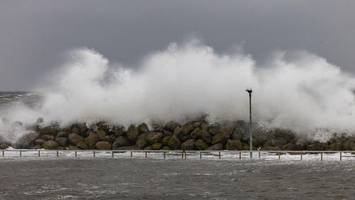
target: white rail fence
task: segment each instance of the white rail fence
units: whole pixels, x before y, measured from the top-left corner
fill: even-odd
[[[325,160],[355,160],[355,151],[251,151],[193,151],[171,150],[110,150],[105,151],[97,150],[46,150],[38,149],[40,150],[26,149],[7,149],[3,150],[0,150],[0,159],[5,158],[140,158],[163,159],[181,159],[204,160],[202,159],[211,160],[288,160],[317,160],[321,161]]]

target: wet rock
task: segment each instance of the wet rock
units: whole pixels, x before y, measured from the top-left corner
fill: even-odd
[[[147,145],[148,147],[148,143],[146,139],[147,133],[144,133],[140,135],[139,136],[137,140],[136,145],[139,149],[144,149]]]
[[[194,128],[191,124],[185,124],[185,125],[181,127],[177,127],[174,131],[174,135],[181,141],[185,141],[190,138],[190,134]]]
[[[240,140],[228,140],[226,145],[226,149],[229,150],[241,150],[243,149],[243,145]]]
[[[139,132],[137,128],[133,125],[132,125],[128,128],[127,132],[127,136],[130,141],[134,142],[137,138],[139,134]]]
[[[100,140],[106,140],[107,139],[106,135],[107,136],[106,132],[103,130],[99,130],[101,129],[97,130],[97,136],[98,136]]]
[[[181,149],[184,150],[191,150],[195,149],[195,144],[194,139],[189,139],[187,140],[183,143],[181,145]]]
[[[195,128],[191,133],[191,138],[195,139],[199,139],[202,138],[202,129],[198,127],[199,128]]]
[[[85,138],[85,142],[88,146],[91,149],[95,148],[96,143],[100,140],[98,134],[94,132],[90,132],[88,136],[88,137]]]
[[[68,133],[63,131],[59,131],[61,132],[58,132],[57,137],[68,137]]]
[[[210,144],[212,141],[212,137],[208,131],[204,130],[202,130],[201,137],[201,138],[205,143]]]
[[[150,132],[152,133],[148,133],[145,138],[148,143],[148,144],[152,144],[161,142],[163,135],[161,132]]]
[[[39,138],[40,139],[36,139],[34,142],[35,145],[39,145],[42,146],[46,141],[46,140]]]
[[[131,146],[123,146],[116,149],[117,150],[136,150],[139,148],[137,146],[133,145]]]
[[[56,137],[55,141],[61,146],[64,147],[68,145],[68,138],[66,137]]]
[[[117,137],[126,135],[125,134],[125,128],[122,126],[114,126],[112,130],[113,134]]]
[[[80,150],[80,148],[76,146],[70,145],[67,147],[67,150]]]
[[[40,135],[53,135],[55,136],[57,134],[59,127],[55,125],[51,126],[47,126],[40,128],[38,132],[39,132]]]
[[[208,148],[208,144],[205,143],[202,139],[198,139],[197,141],[196,139],[195,145],[198,150],[206,150]]]
[[[7,149],[9,146],[9,144],[5,143],[0,143],[0,149]]]
[[[209,150],[223,150],[223,144],[222,143],[218,143],[216,144],[215,144],[207,148]]]
[[[21,148],[24,149],[30,149],[32,145],[31,145],[34,141],[34,140],[38,138],[39,134],[35,132],[32,132],[23,136],[19,139],[18,140],[15,145],[16,148],[21,149]]]
[[[160,150],[162,148],[162,144],[160,143],[153,143],[155,144],[151,145],[152,150]]]
[[[145,150],[153,150],[152,147],[153,146],[148,146],[143,149]]]
[[[78,148],[81,149],[86,150],[84,149],[89,149],[88,145],[83,141],[80,141],[77,145]]]
[[[175,132],[174,131],[176,128],[182,126],[178,123],[173,121],[169,121],[171,122],[166,123],[164,129],[165,129],[171,132]]]
[[[171,137],[170,138],[168,144],[168,146],[172,148],[173,149],[179,149],[181,145],[181,143],[179,139],[174,135]]]
[[[129,146],[130,144],[129,140],[125,137],[123,136],[119,136],[114,142],[112,146],[113,149],[116,149],[123,146]]]
[[[217,123],[215,123],[210,125],[209,124],[208,131],[208,132],[212,134],[213,136],[219,133],[220,133],[221,127],[221,125]]]
[[[71,133],[70,135],[69,133],[68,139],[71,144],[75,146],[80,142],[81,142],[85,139],[84,138],[76,133]]]
[[[149,132],[149,129],[146,123],[144,123],[140,124],[137,128],[139,133],[144,133]]]
[[[223,132],[221,132],[213,136],[213,138],[211,144],[213,145],[219,143],[224,143],[226,139],[226,138]]]
[[[162,140],[162,144],[168,146],[169,145],[169,141],[171,137],[172,136],[165,136]]]
[[[172,149],[168,146],[164,146],[160,149],[163,150],[170,150]]]
[[[54,140],[55,138],[55,136],[53,135],[41,135],[40,138],[46,141],[49,140]]]
[[[50,140],[43,143],[43,148],[51,150],[57,149],[59,145],[58,143],[52,140]]]
[[[109,142],[104,141],[101,141],[97,142],[95,146],[96,146],[96,149],[101,150],[111,150],[112,146]]]

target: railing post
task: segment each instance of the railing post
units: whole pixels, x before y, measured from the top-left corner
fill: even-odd
[[[22,150],[20,150],[19,153],[20,157],[22,157]]]
[[[250,151],[250,159],[252,159],[253,155],[252,151]]]
[[[261,153],[262,152],[258,151],[258,156],[259,160],[261,157]]]
[[[77,151],[75,151],[75,157],[77,157]]]
[[[145,158],[147,158],[147,152],[145,152]]]
[[[202,158],[202,152],[198,152],[200,153],[200,161]]]
[[[323,152],[321,152],[321,161],[323,161]]]
[[[59,150],[57,150],[56,153],[57,157],[59,157]]]
[[[112,156],[111,154],[112,158],[114,158],[114,152],[112,150],[111,152]]]
[[[166,152],[164,150],[163,155],[165,161],[166,158]]]
[[[38,151],[38,157],[42,156],[41,155],[41,151],[39,149]]]
[[[130,152],[130,157],[133,158],[133,151]]]
[[[219,150],[219,159],[221,159],[221,152]]]
[[[281,153],[279,151],[278,156],[279,160],[281,160]]]
[[[303,158],[303,152],[301,152],[300,159],[302,162]]]
[[[2,150],[2,157],[5,157],[5,150]]]
[[[340,161],[342,161],[342,152],[340,152]]]
[[[239,160],[243,159],[242,158],[242,152],[240,150],[239,155]]]

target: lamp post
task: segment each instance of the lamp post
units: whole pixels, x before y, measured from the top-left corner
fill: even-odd
[[[252,158],[253,143],[252,130],[252,91],[253,93],[252,89],[248,89],[246,90],[249,94],[249,127],[248,131],[249,133],[249,137],[250,153],[250,157]]]

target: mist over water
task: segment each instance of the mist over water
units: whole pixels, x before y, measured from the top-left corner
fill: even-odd
[[[254,119],[268,127],[276,127],[289,128],[300,133],[312,133],[320,131],[326,135],[329,130],[354,132],[355,126],[353,113],[355,109],[354,100],[355,77],[340,70],[340,68],[329,63],[323,58],[307,53],[299,53],[290,57],[281,52],[274,55],[267,64],[259,66],[251,56],[240,53],[218,54],[210,47],[198,42],[189,42],[181,45],[171,44],[162,51],[154,52],[143,59],[140,65],[135,69],[110,62],[102,55],[94,50],[86,49],[79,49],[71,52],[66,63],[44,80],[42,87],[33,89],[43,97],[39,106],[30,106],[20,103],[4,108],[0,112],[0,133],[6,138],[14,140],[27,131],[12,125],[17,121],[27,124],[31,124],[41,117],[48,123],[55,121],[65,125],[78,121],[91,123],[102,120],[124,125],[155,120],[161,121],[182,120],[186,117],[208,114],[210,120],[248,120],[248,96],[244,89],[253,88],[253,103]]]

